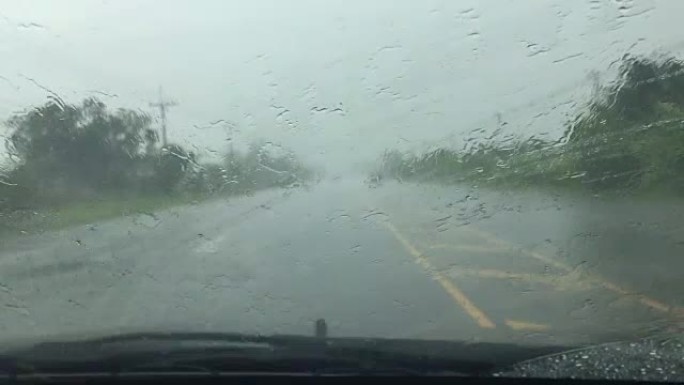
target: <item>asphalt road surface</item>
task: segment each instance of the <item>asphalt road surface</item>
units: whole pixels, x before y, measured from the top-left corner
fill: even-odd
[[[174,330],[312,334],[315,319],[326,318],[331,336],[439,339],[540,344],[588,344],[680,330],[684,316],[683,244],[684,209],[677,202],[659,203],[564,197],[548,193],[496,192],[449,187],[389,183],[373,188],[358,180],[336,180],[301,189],[265,191],[252,196],[216,201],[86,225],[56,232],[2,240],[0,247],[0,334],[4,339],[79,336],[135,331]]]

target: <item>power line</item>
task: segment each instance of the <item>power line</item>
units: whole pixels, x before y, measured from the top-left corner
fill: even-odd
[[[178,105],[175,101],[169,100],[165,100],[162,93],[162,89],[160,86],[159,91],[159,97],[158,102],[150,103],[151,107],[159,108],[160,112],[161,121],[162,141],[162,147],[165,148],[168,143],[167,134],[167,130],[166,113],[168,108]]]

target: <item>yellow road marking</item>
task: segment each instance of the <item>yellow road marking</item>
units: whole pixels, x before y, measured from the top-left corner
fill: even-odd
[[[452,282],[438,271],[421,252],[398,231],[391,223],[385,221],[381,222],[395,237],[415,260],[415,262],[431,275],[432,278],[439,283],[442,287],[463,310],[482,328],[488,329],[492,329],[496,327],[494,323]]]
[[[437,245],[432,245],[427,248],[432,249],[443,249],[455,251],[459,251],[482,252],[484,253],[489,252],[498,252],[502,251],[511,250],[509,248],[497,247],[491,247],[472,245],[463,245],[441,244],[435,244]]]
[[[634,298],[637,302],[645,306],[665,313],[678,314],[682,313],[683,309],[671,306],[642,294],[636,293],[625,288],[615,284],[596,274],[590,274],[582,271],[581,275],[585,281],[593,283],[617,294]],[[522,248],[517,248],[527,255],[540,261],[568,272],[576,272],[576,270],[569,265],[540,253]],[[490,233],[469,226],[463,228],[476,235],[490,242],[501,246],[513,247],[513,244],[503,240]]]
[[[451,272],[457,275],[472,276],[483,278],[489,278],[513,280],[518,280],[530,283],[539,283],[553,286],[560,289],[572,288],[577,289],[588,289],[587,284],[583,285],[572,277],[568,275],[555,276],[551,275],[526,273],[517,273],[493,269],[474,269],[455,267],[450,270]]]
[[[522,321],[510,320],[505,320],[505,324],[512,329],[518,331],[535,331],[539,332],[544,331],[548,331],[550,328],[550,326],[546,324],[541,324]]]

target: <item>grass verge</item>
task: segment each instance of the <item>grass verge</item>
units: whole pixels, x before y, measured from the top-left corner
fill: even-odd
[[[149,213],[173,207],[180,206],[207,199],[207,197],[183,195],[185,196],[149,196],[127,197],[110,197],[80,202],[71,203],[56,207],[31,210],[18,210],[10,212],[0,213],[0,237],[16,235],[32,234],[110,219],[126,216],[137,213]]]

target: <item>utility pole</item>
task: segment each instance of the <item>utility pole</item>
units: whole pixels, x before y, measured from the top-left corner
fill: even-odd
[[[162,141],[162,148],[166,147],[168,143],[167,138],[167,132],[166,113],[168,108],[178,105],[173,101],[164,99],[162,93],[162,89],[163,88],[159,87],[159,97],[158,102],[150,103],[151,107],[159,108],[160,112],[161,121]]]

